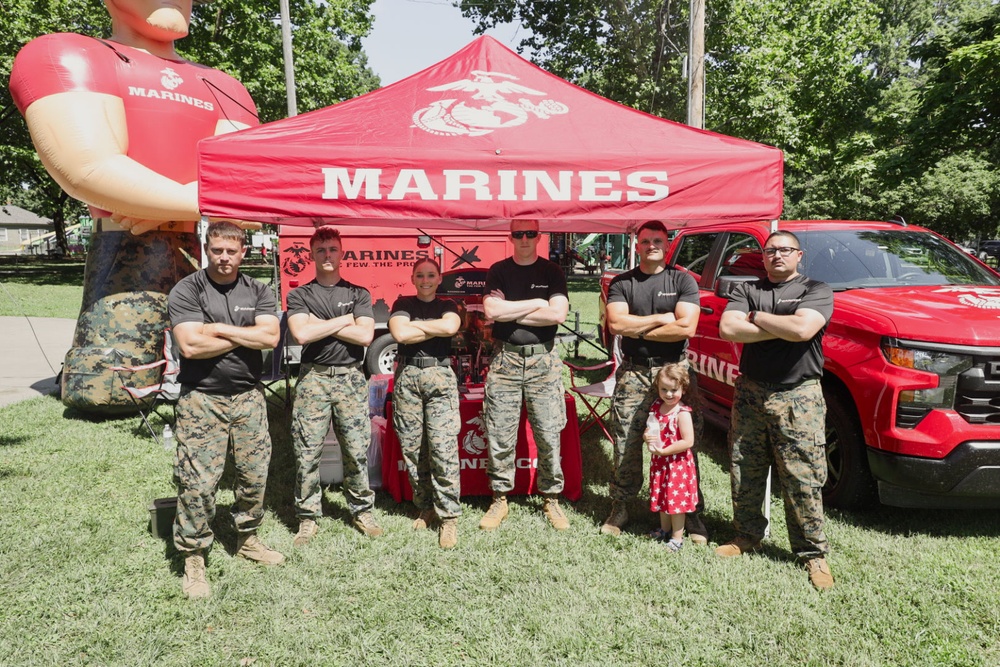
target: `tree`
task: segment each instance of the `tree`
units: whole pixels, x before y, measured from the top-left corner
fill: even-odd
[[[217,0],[209,4],[194,5],[190,35],[178,43],[178,49],[186,58],[229,72],[244,83],[256,101],[262,123],[286,116],[284,76],[277,3],[266,0]],[[367,60],[361,48],[361,38],[370,32],[372,21],[370,9],[373,0],[292,0],[290,6],[299,109],[306,111],[335,103],[378,88],[379,79],[367,66]],[[13,103],[7,85],[0,87],[0,167],[5,175],[0,183],[0,199],[26,207],[55,221],[57,236],[65,250],[64,223],[86,214],[86,207],[65,195],[48,176],[37,157],[24,122]],[[91,0],[2,0],[6,29],[0,32],[0,75],[6,83],[17,51],[35,36],[55,32],[74,32],[100,37],[110,34],[110,19],[102,4]]]

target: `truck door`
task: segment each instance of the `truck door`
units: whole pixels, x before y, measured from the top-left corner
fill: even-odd
[[[746,276],[765,277],[761,244],[754,235],[743,233],[729,233],[724,235],[716,274],[705,281],[701,293],[702,313],[698,329],[698,344],[696,366],[699,372],[700,388],[706,398],[726,406],[731,406],[735,381],[738,376],[739,360],[742,345],[721,339],[719,331],[721,317],[728,301],[715,295],[714,286],[718,276]]]
[[[717,243],[726,234],[718,232],[710,232],[698,233],[683,233],[678,239],[671,262],[674,267],[691,275],[698,284],[701,304],[701,312],[697,333],[689,342],[687,355],[700,376],[702,371],[700,362],[703,337],[707,335],[708,328],[715,325],[717,334],[717,317],[712,325],[712,315],[717,309],[705,306],[710,296],[716,262],[714,260],[713,249]],[[706,394],[704,384],[705,378],[699,376],[699,388],[704,398],[716,401],[715,397]]]

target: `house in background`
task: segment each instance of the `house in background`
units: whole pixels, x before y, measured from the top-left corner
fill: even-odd
[[[54,231],[53,222],[49,219],[41,217],[25,209],[11,205],[0,205],[0,254],[16,254],[21,252],[22,245]]]

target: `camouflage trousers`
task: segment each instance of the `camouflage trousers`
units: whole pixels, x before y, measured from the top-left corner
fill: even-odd
[[[544,494],[559,494],[564,484],[560,453],[561,432],[566,424],[565,398],[562,377],[563,366],[557,350],[526,357],[501,348],[490,364],[485,387],[484,416],[488,447],[488,473],[492,490],[496,493],[509,493],[514,487],[517,436],[523,402],[527,408],[528,419],[533,431],[538,454],[537,489]]]
[[[98,414],[133,414],[137,409],[110,368],[116,366],[138,366],[161,359],[164,331],[169,325],[166,296],[179,280],[197,270],[198,238],[196,234],[155,231],[137,236],[124,232],[98,232],[94,234],[85,270],[83,298],[72,345],[66,356],[62,376],[62,400],[66,406]],[[157,369],[132,375],[128,379],[133,386],[145,386],[158,382]]]
[[[411,365],[397,367],[393,392],[393,426],[400,442],[413,494],[413,503],[421,510],[433,508],[441,519],[461,516],[458,438],[460,430],[459,402],[456,377],[451,367],[435,367],[421,368]]]
[[[646,477],[644,473],[644,457],[647,450],[643,437],[650,408],[658,396],[653,382],[660,369],[624,362],[617,371],[611,409],[611,432],[614,437],[614,463],[610,485],[610,494],[613,500],[623,501],[638,495]],[[704,417],[698,406],[692,403],[691,396],[697,396],[697,377],[693,370],[690,374],[690,384],[683,401],[691,407],[695,433],[694,449],[697,449],[702,440],[704,429]],[[704,510],[704,495],[701,490],[697,451],[694,455],[696,469],[699,473],[697,513]]]
[[[791,549],[801,560],[828,554],[829,548],[823,529],[824,522],[822,489],[828,475],[825,455],[825,403],[819,380],[809,380],[789,388],[761,383],[740,376],[737,381],[730,428],[731,472],[734,524],[738,532],[756,541],[763,539],[767,525],[763,510],[766,479],[769,467],[773,468],[782,492]]]
[[[264,497],[271,452],[266,406],[263,390],[259,388],[233,395],[213,395],[194,390],[183,390],[177,405],[175,434],[177,445],[174,476],[178,491],[178,508],[173,530],[174,544],[178,551],[188,552],[210,548],[214,538],[210,525],[216,513],[215,495],[224,470],[227,453],[231,449],[236,473],[235,502],[231,510],[237,532],[252,533],[259,527],[264,515]]]
[[[292,440],[298,463],[296,482],[296,515],[301,519],[316,519],[322,515],[322,494],[319,469],[325,437],[332,422],[335,434],[341,449],[344,469],[343,491],[351,514],[355,515],[372,509],[375,495],[369,485],[367,452],[371,441],[371,425],[369,414],[367,382],[360,368],[332,367],[308,363],[302,363],[296,388],[292,419]]]

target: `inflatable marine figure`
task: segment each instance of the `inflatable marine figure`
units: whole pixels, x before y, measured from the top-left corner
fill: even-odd
[[[131,400],[120,388],[110,367],[148,363],[159,358],[167,322],[167,293],[182,278],[199,268],[196,144],[200,139],[258,124],[254,104],[244,86],[226,73],[183,60],[174,49],[174,41],[188,34],[192,0],[104,0],[112,19],[112,34],[107,40],[66,33],[40,36],[24,46],[15,59],[10,84],[13,99],[26,120],[35,147],[47,171],[67,193],[89,205],[95,223],[85,274],[83,301],[72,346],[65,359],[62,378],[63,403],[88,412],[111,414],[133,411]]]

